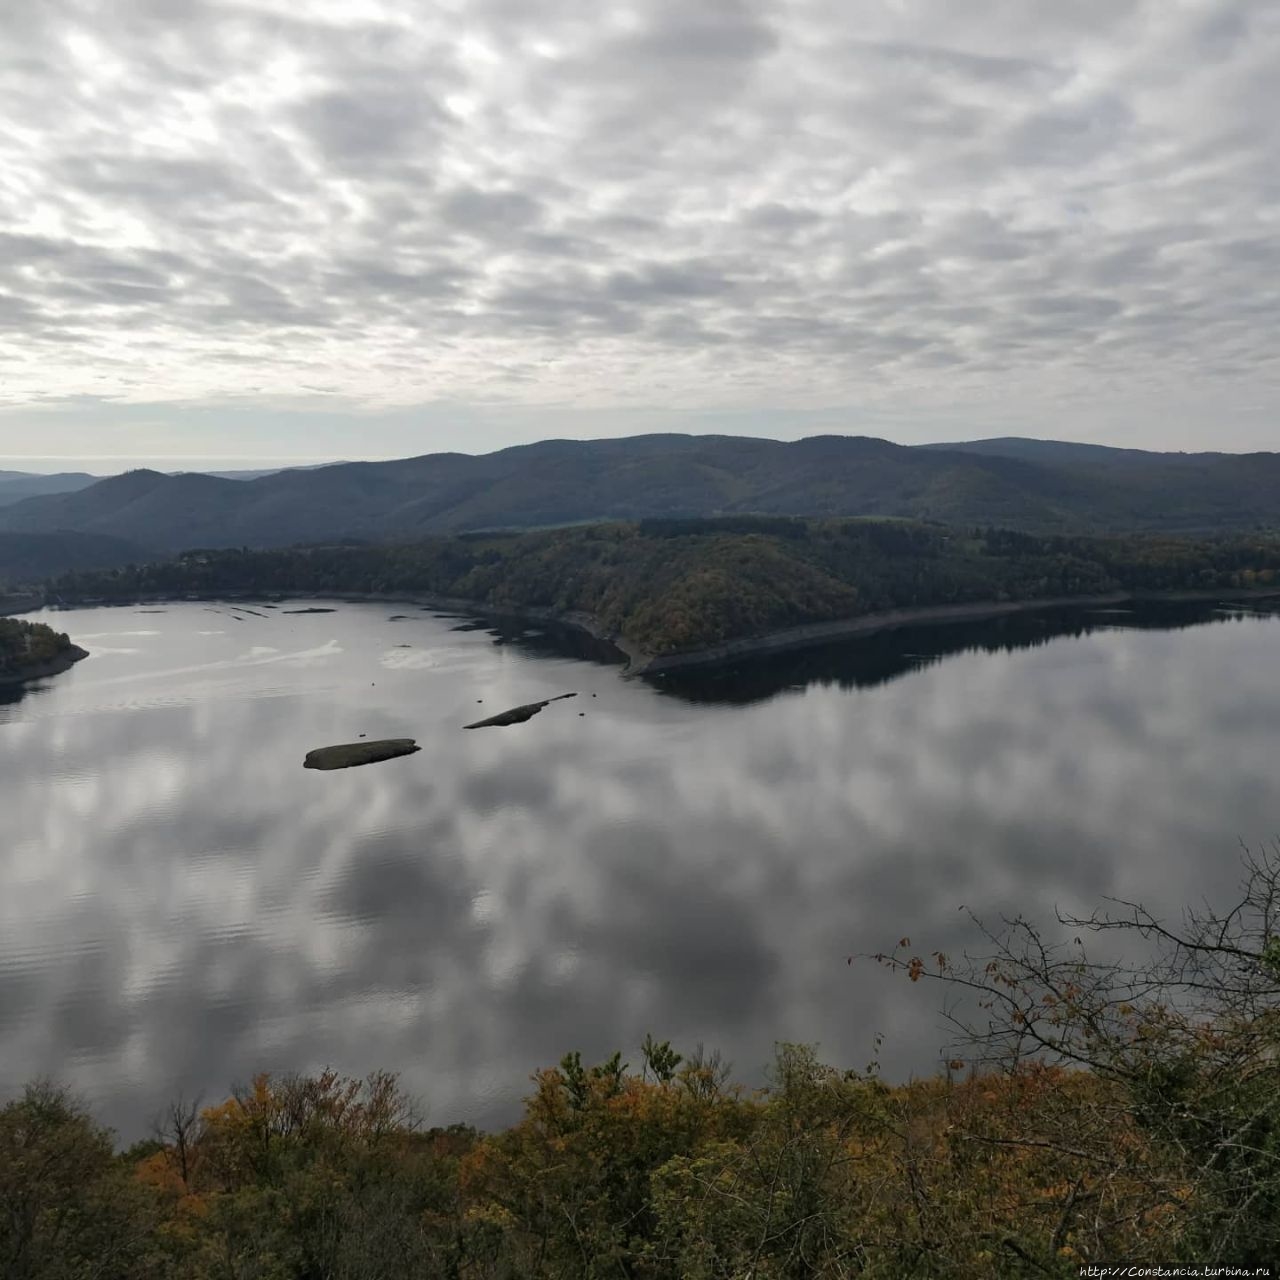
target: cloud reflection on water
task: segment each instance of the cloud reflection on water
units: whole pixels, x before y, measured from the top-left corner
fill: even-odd
[[[865,1064],[877,1030],[889,1034],[882,1060],[890,1076],[932,1070],[943,1038],[934,996],[844,957],[890,945],[904,932],[921,945],[955,952],[974,937],[956,908],[965,903],[983,915],[1091,908],[1103,895],[1146,896],[1165,908],[1228,894],[1237,879],[1236,842],[1266,840],[1277,829],[1270,764],[1280,746],[1280,688],[1269,678],[1280,621],[1257,617],[1180,630],[1106,629],[993,652],[963,651],[876,683],[846,650],[844,679],[809,655],[770,664],[777,690],[760,700],[693,703],[568,657],[550,657],[430,618],[413,635],[439,665],[388,667],[398,630],[375,605],[315,618],[252,617],[230,637],[201,634],[195,605],[174,607],[142,653],[90,661],[0,712],[0,801],[7,815],[0,871],[0,1090],[43,1071],[69,1079],[129,1136],[177,1089],[214,1096],[259,1068],[397,1068],[438,1119],[508,1120],[532,1070],[579,1046],[587,1056],[634,1050],[646,1032],[722,1048],[745,1079],[756,1079],[777,1038],[815,1040],[842,1065]],[[322,776],[300,769],[306,749],[357,735],[418,737],[418,756]],[[583,695],[520,727],[463,735],[478,699],[497,709],[576,688]],[[290,667],[234,658],[266,646],[317,660]],[[59,615],[71,634],[101,626],[103,610]],[[900,651],[921,652],[921,636],[898,636]]]

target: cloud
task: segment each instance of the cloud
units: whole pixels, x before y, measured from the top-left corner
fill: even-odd
[[[440,402],[474,412],[503,387],[509,409],[560,417],[571,434],[600,434],[641,409],[678,428],[711,411],[786,436],[815,411],[842,414],[846,429],[885,429],[905,439],[1010,428],[1153,445],[1264,445],[1280,401],[1274,332],[1280,300],[1261,285],[1279,268],[1280,132],[1274,122],[1280,12],[1264,1],[1077,0],[1049,7],[999,0],[968,8],[933,0],[860,10],[828,0],[517,4],[501,0],[423,9],[398,0],[350,6],[331,0],[50,0],[14,8],[0,95],[0,435],[67,394],[182,407],[166,438],[173,452],[209,449],[208,427],[190,421],[191,406],[255,406],[274,452],[297,451],[270,409],[319,385],[378,433],[378,415]],[[55,427],[55,451],[85,448],[93,418]],[[494,431],[520,439],[526,419],[495,414]],[[458,426],[439,445],[466,441]]]

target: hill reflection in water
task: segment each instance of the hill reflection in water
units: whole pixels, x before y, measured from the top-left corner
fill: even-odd
[[[721,664],[673,670],[642,679],[662,693],[692,703],[747,705],[812,685],[848,690],[865,689],[884,684],[952,657],[968,653],[1008,653],[1111,630],[1166,631],[1270,616],[1280,611],[1280,601],[1259,604],[1212,600],[1191,602],[1151,602],[1103,608],[1060,607],[1035,610],[983,620],[930,625],[911,625],[786,652],[746,656]],[[612,645],[573,628],[541,623],[534,626],[511,620],[465,620],[455,629],[485,631],[496,645],[511,645],[529,654],[578,658],[584,661],[622,666],[626,661]]]

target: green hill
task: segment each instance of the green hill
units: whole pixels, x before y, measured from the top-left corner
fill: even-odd
[[[142,568],[65,576],[53,585],[62,600],[125,600],[174,595],[309,593],[425,594],[470,600],[494,610],[590,614],[604,630],[655,656],[762,636],[780,629],[853,619],[890,610],[1031,601],[1113,593],[1274,587],[1280,568],[1280,540],[1255,536],[1203,541],[1152,536],[1113,538],[1040,536],[1005,530],[962,531],[918,522],[737,516],[707,521],[677,518],[586,526],[520,534],[486,534],[395,544],[260,551],[207,549]]]
[[[757,513],[811,516],[879,516],[1010,527],[1035,532],[1203,532],[1280,527],[1280,455],[1160,454],[1031,441],[991,441],[948,447],[906,447],[866,437],[825,436],[790,442],[717,436],[653,435],[614,440],[546,441],[479,456],[448,453],[379,463],[347,463],[244,480],[138,471],[105,480],[74,493],[33,498],[0,509],[0,532],[71,530],[122,538],[161,552],[216,546],[270,547],[341,539],[400,540],[486,528],[531,528],[591,521]]]

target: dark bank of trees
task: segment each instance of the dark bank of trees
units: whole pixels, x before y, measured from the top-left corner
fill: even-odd
[[[69,637],[45,625],[16,619],[0,617],[0,679],[21,677],[26,671],[39,668],[66,655],[72,647]]]
[[[574,1054],[536,1075],[521,1120],[503,1133],[424,1126],[392,1075],[258,1078],[216,1105],[172,1104],[151,1139],[120,1153],[86,1110],[50,1084],[36,1084],[0,1110],[0,1273],[10,1280],[95,1276],[108,1280],[372,1280],[383,1277],[624,1277],[671,1280],[858,1276],[894,1280],[1077,1275],[1082,1263],[1269,1266],[1280,1250],[1280,850],[1246,860],[1244,892],[1235,908],[1166,925],[1135,905],[1070,925],[1063,947],[1022,920],[987,931],[980,951],[962,959],[913,949],[908,939],[880,959],[913,982],[937,981],[972,998],[954,1059],[938,1078],[889,1087],[872,1071],[837,1071],[804,1046],[780,1045],[767,1089],[750,1093],[729,1084],[721,1062],[647,1039],[633,1068],[617,1056],[591,1067]],[[1135,964],[1090,961],[1085,943],[1092,933],[1116,930],[1140,947]]]
[[[653,654],[703,647],[805,623],[829,621],[892,609],[992,601],[1019,601],[1126,591],[1210,590],[1273,586],[1280,570],[1280,540],[1259,536],[1198,540],[1156,536],[1117,538],[1046,537],[995,529],[962,531],[910,521],[816,520],[742,516],[715,520],[651,520],[635,524],[602,524],[524,534],[471,536],[397,545],[344,545],[268,551],[192,550],[172,561],[105,572],[68,574],[52,583],[52,596],[65,601],[128,600],[164,596],[299,592],[429,593],[472,600],[497,610],[535,607],[589,613]]]

